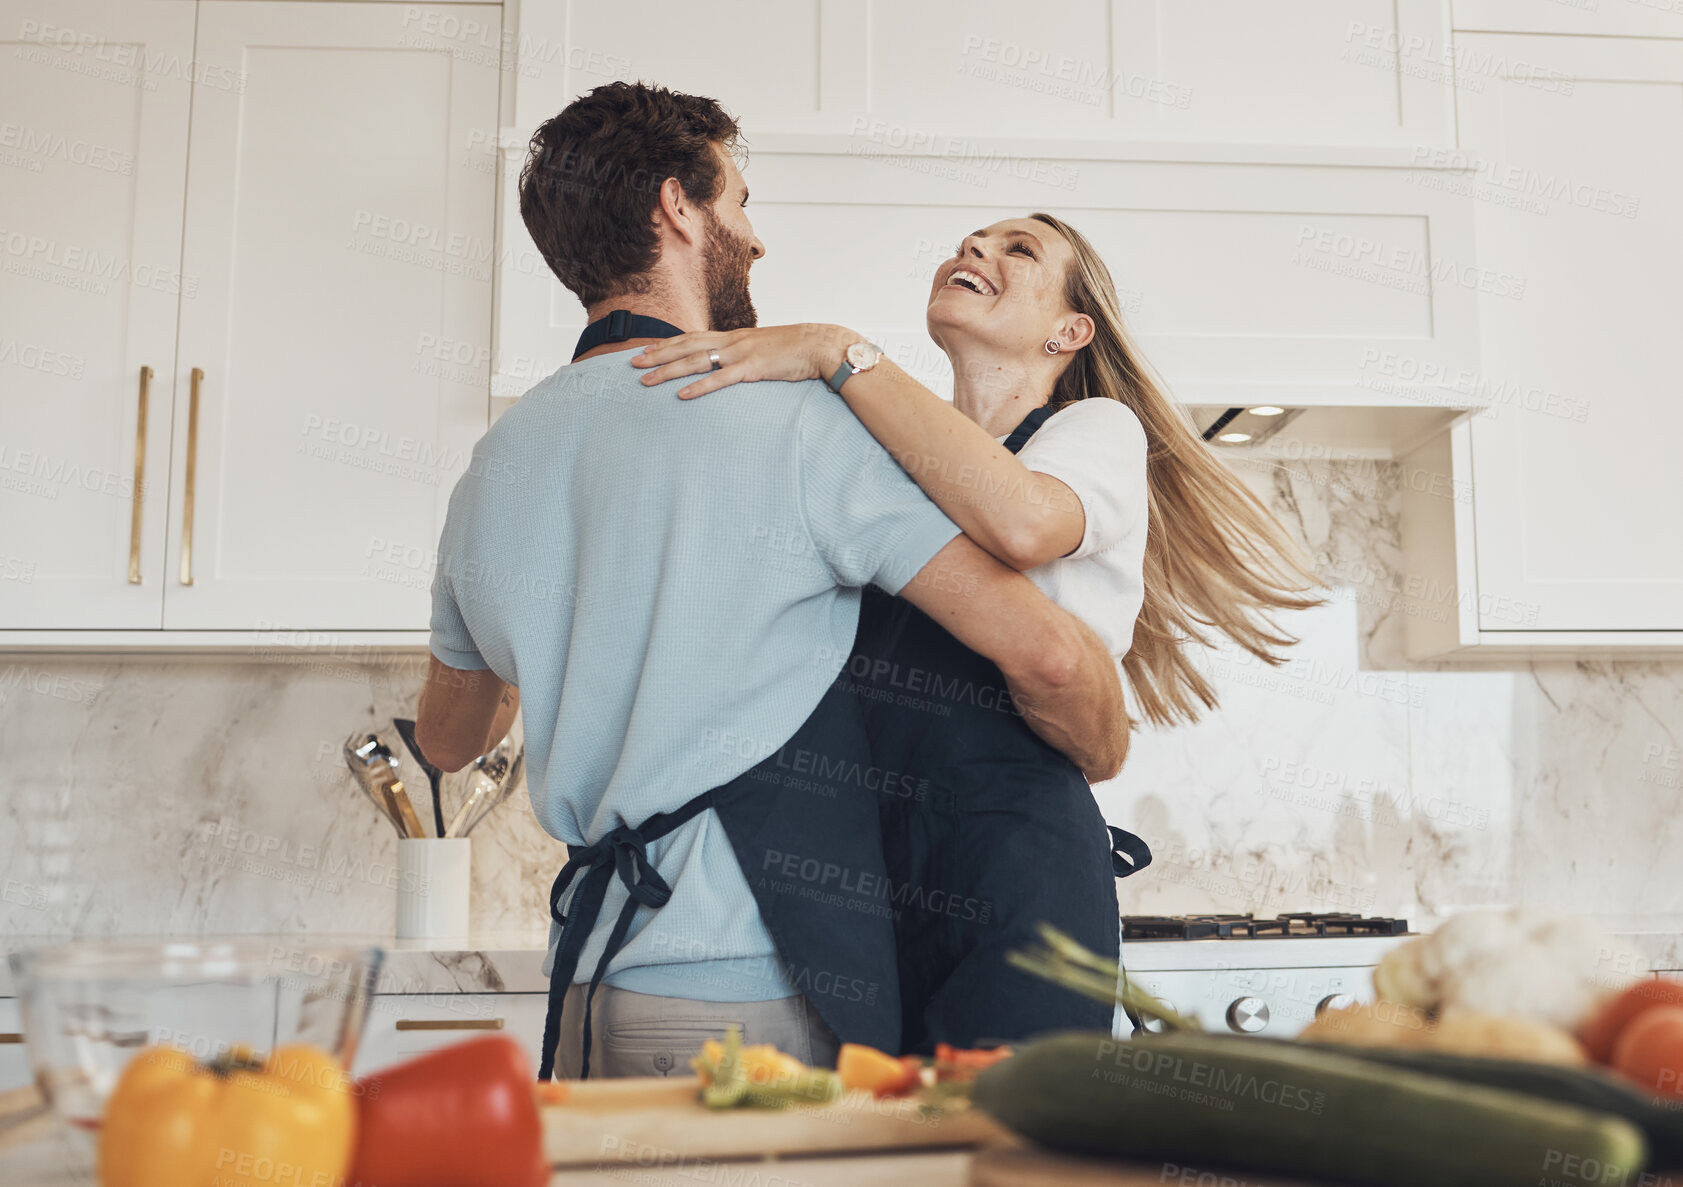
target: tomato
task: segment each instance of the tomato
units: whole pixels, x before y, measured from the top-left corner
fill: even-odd
[[[1578,1036],[1593,1060],[1606,1065],[1612,1061],[1614,1048],[1621,1032],[1630,1022],[1651,1008],[1664,1005],[1683,1006],[1683,982],[1658,978],[1645,978],[1614,996],[1598,1009],[1588,1024],[1581,1029]]]
[[[334,1058],[313,1046],[281,1046],[265,1061],[242,1049],[206,1065],[181,1050],[162,1046],[144,1048],[125,1068],[108,1103],[99,1143],[99,1174],[102,1187],[200,1187],[244,1181],[283,1185],[342,1182],[355,1142],[356,1112],[347,1076]]]
[[[451,1045],[360,1080],[360,1132],[349,1182],[382,1187],[542,1187],[550,1181],[532,1067],[519,1045],[505,1036],[488,1036]]]
[[[900,1095],[918,1086],[920,1082],[921,1062],[916,1060],[908,1062],[865,1045],[848,1043],[840,1046],[836,1069],[844,1088],[864,1090],[879,1098]]]
[[[1658,1096],[1683,1100],[1683,1005],[1660,1005],[1644,1011],[1624,1028],[1614,1046],[1613,1067]]]
[[[979,1072],[1009,1057],[1013,1050],[1007,1046],[990,1049],[959,1049],[945,1043],[937,1043],[934,1063],[936,1070],[936,1079],[940,1082],[973,1080]]]

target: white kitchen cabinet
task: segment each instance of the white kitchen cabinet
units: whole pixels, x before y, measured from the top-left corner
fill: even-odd
[[[179,0],[69,0],[49,6],[23,0],[0,2],[0,249],[0,629],[86,627],[157,629],[163,610],[165,525],[177,313],[183,289],[179,266],[195,5]]]
[[[582,93],[613,78],[644,78],[717,98],[741,120],[750,150],[751,214],[769,253],[753,270],[760,321],[831,320],[879,335],[898,362],[940,388],[945,365],[924,332],[925,282],[959,236],[988,219],[1042,209],[1064,214],[1096,240],[1112,264],[1126,312],[1154,362],[1186,402],[1406,406],[1370,363],[1381,351],[1398,351],[1446,371],[1477,367],[1476,286],[1507,281],[1476,273],[1470,206],[1432,184],[1454,155],[1454,76],[1439,59],[1449,54],[1449,9],[1444,0],[1289,0],[1260,7],[1242,0],[1080,0],[1038,8],[1001,0],[930,0],[920,3],[729,0],[705,8],[664,0],[633,8],[558,2],[521,8],[513,119],[501,136],[504,176],[517,175],[533,130]],[[511,186],[504,192],[495,394],[514,398],[565,362],[584,312],[536,256]],[[667,36],[645,35],[652,13]]]
[[[1508,62],[1514,75],[1462,100],[1461,133],[1469,168],[1462,185],[1475,206],[1481,264],[1516,268],[1528,278],[1524,301],[1480,300],[1481,367],[1461,384],[1484,408],[1407,458],[1408,472],[1454,475],[1454,491],[1404,488],[1404,568],[1415,593],[1440,612],[1408,618],[1409,650],[1414,657],[1566,648],[1593,653],[1683,648],[1683,534],[1675,515],[1683,503],[1683,475],[1673,458],[1683,419],[1670,347],[1683,300],[1683,116],[1674,104],[1683,76],[1683,43],[1648,39],[1461,35],[1457,43],[1483,60]],[[1540,80],[1571,78],[1570,93]]]
[[[1455,504],[1457,566],[1443,577],[1457,582],[1461,607],[1453,632],[1419,628],[1421,654],[1474,644],[1632,646],[1683,645],[1683,469],[1676,461],[1683,420],[1674,349],[1683,297],[1683,112],[1676,100],[1683,83],[1683,42],[1619,38],[1466,36],[1468,50],[1539,66],[1574,79],[1570,95],[1512,78],[1462,102],[1462,139],[1476,166],[1466,183],[1495,200],[1478,201],[1478,238],[1482,262],[1521,268],[1529,277],[1523,302],[1481,301],[1482,379],[1490,407],[1433,447],[1470,485],[1470,498]],[[1417,519],[1430,522],[1433,508],[1416,505]]]
[[[501,1034],[513,1038],[535,1062],[542,1043],[547,993],[488,993],[382,994],[374,996],[353,1070],[359,1076],[463,1040],[488,1034]]]
[[[27,1086],[32,1080],[21,1028],[21,1020],[17,998],[0,998],[0,1093]]]
[[[718,0],[702,7],[683,0],[647,0],[634,6],[557,1],[522,6],[513,123],[527,133],[579,94],[613,78],[647,78],[682,91],[714,96],[743,121],[758,148],[765,137],[845,135],[864,147],[860,131],[873,122],[891,123],[911,152],[940,153],[946,136],[1086,143],[1099,156],[1126,156],[1150,142],[1393,148],[1453,144],[1453,79],[1437,58],[1448,53],[1449,9],[1445,0],[1187,0],[1064,0],[1054,5],[1025,5],[1016,0],[839,0]],[[846,153],[848,146],[816,140],[813,148]],[[787,139],[770,146],[792,152]]]
[[[38,7],[2,0],[22,66],[0,72],[10,139],[0,232],[7,270],[0,358],[0,511],[0,647],[261,646],[266,639],[424,642],[432,561],[450,490],[487,425],[497,179],[474,150],[498,124],[501,7],[491,4],[73,0],[44,21]],[[152,367],[146,433],[137,433],[141,367]],[[143,461],[145,499],[129,497]]]
[[[412,6],[377,3],[207,2],[199,6],[198,57],[236,73],[239,89],[199,88],[193,113],[182,269],[200,281],[196,299],[182,302],[170,516],[170,576],[163,609],[166,629],[252,630],[276,623],[332,630],[420,629],[429,618],[430,560],[452,487],[486,425],[496,178],[468,165],[470,136],[496,125],[499,79],[496,56],[460,40],[461,21],[496,24],[495,8],[437,5],[423,21]],[[459,343],[471,347],[467,363],[456,362]]]
[[[1675,0],[1547,0],[1453,0],[1453,26],[1458,30],[1478,32],[1500,32],[1677,38],[1683,31],[1683,6]]]

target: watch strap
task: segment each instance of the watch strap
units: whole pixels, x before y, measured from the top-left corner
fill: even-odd
[[[842,387],[846,380],[856,373],[854,366],[844,357],[842,364],[831,377],[826,380],[827,386],[838,395],[842,394]]]

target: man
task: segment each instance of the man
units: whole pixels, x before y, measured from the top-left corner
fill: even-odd
[[[1002,670],[1033,729],[1097,779],[1115,774],[1126,746],[1117,669],[1094,634],[960,534],[822,383],[745,385],[735,400],[679,402],[675,383],[645,388],[626,353],[678,331],[754,325],[747,271],[765,253],[746,216],[747,188],[732,158],[739,128],[713,100],[618,82],[592,90],[538,130],[521,183],[521,212],[536,245],[591,318],[573,362],[534,388],[488,432],[452,496],[435,578],[431,665],[418,716],[419,746],[439,768],[457,770],[500,738],[523,702],[529,781],[539,821],[571,851],[551,893],[551,1017],[541,1063],[568,1076],[664,1074],[731,1024],[808,1062],[831,1063],[842,1040],[898,1049],[900,1023],[892,909],[877,814],[883,786],[904,776],[874,767],[861,700],[837,677],[853,648],[863,586],[898,594]],[[851,367],[874,362],[864,350],[848,353]]]

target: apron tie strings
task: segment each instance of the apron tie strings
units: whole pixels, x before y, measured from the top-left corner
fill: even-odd
[[[591,1001],[611,962],[625,942],[639,905],[656,911],[670,900],[673,890],[648,858],[647,847],[712,805],[711,791],[695,798],[673,812],[654,815],[639,828],[621,824],[585,849],[574,850],[554,881],[549,898],[552,919],[562,927],[551,976],[539,1073],[539,1080],[551,1080],[565,994],[573,982],[582,953],[615,875],[627,889],[628,899],[617,918],[598,961],[586,994],[580,1079],[589,1077]],[[582,872],[583,879],[565,915],[559,906],[568,888]]]
[[[1110,837],[1113,873],[1116,878],[1124,878],[1138,872],[1152,863],[1152,853],[1146,842],[1137,835],[1114,826],[1107,826]]]

